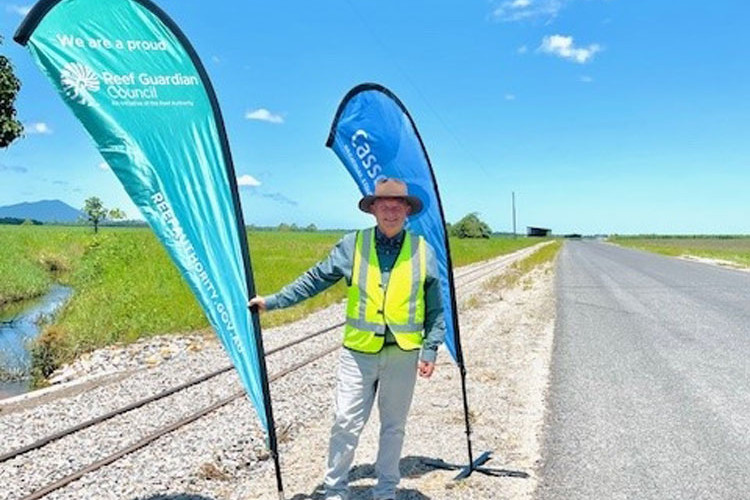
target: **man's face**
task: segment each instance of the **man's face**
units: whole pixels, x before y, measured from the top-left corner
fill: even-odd
[[[376,219],[378,228],[388,237],[393,237],[401,231],[404,225],[407,216],[411,211],[411,206],[404,200],[400,198],[379,198],[371,205],[371,211]]]

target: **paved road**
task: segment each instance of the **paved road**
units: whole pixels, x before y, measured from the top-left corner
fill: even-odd
[[[750,499],[750,274],[668,258],[594,242],[573,242],[566,242],[558,264],[558,312],[541,487],[538,498],[566,500],[579,499]]]

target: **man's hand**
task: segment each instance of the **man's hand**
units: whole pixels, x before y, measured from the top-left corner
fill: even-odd
[[[433,372],[435,367],[435,363],[426,361],[420,360],[418,364],[418,372],[421,377],[426,378],[430,378]]]
[[[251,308],[255,306],[257,306],[258,310],[261,311],[265,311],[266,309],[266,302],[264,297],[260,296],[256,296],[252,298],[251,298],[248,304],[248,307]]]

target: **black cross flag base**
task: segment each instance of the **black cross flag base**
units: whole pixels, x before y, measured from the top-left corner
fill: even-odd
[[[482,465],[491,459],[492,451],[486,451],[469,465],[458,465],[448,463],[441,459],[431,459],[423,458],[422,460],[425,465],[439,469],[450,470],[460,470],[459,474],[453,479],[457,481],[468,477],[474,472],[478,472],[489,476],[500,477],[529,478],[529,474],[521,471],[515,471],[511,470],[482,467]]]

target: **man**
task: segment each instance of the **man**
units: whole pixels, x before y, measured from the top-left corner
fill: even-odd
[[[344,345],[339,360],[335,406],[335,421],[331,431],[327,470],[324,482],[326,498],[346,500],[348,493],[348,475],[361,431],[367,421],[377,392],[381,425],[376,471],[378,481],[373,493],[374,499],[393,499],[400,479],[399,466],[407,415],[410,407],[417,374],[428,379],[433,373],[438,346],[444,339],[445,327],[436,262],[433,250],[422,237],[404,230],[405,218],[422,210],[422,201],[408,194],[406,184],[396,179],[382,179],[376,184],[374,195],[363,197],[359,203],[360,210],[375,215],[376,227],[348,234],[334,247],[329,256],[277,293],[266,298],[256,295],[248,304],[265,310],[287,307],[316,294],[345,278],[349,286]]]

